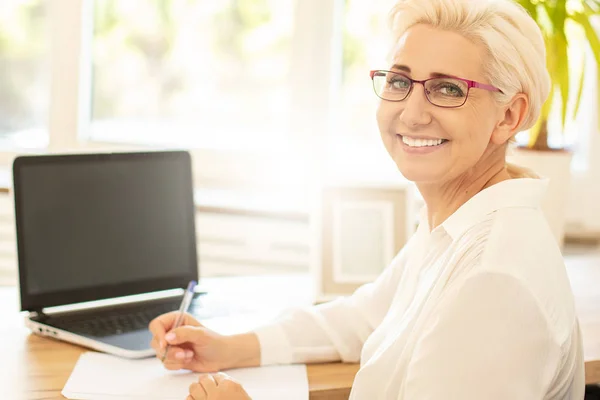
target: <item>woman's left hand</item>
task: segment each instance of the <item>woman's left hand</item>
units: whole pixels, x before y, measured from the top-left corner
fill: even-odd
[[[190,393],[185,400],[251,400],[251,399],[241,385],[241,384],[234,380],[234,379],[223,373],[217,373],[213,374],[207,374],[201,375],[198,381],[190,385],[189,392]]]

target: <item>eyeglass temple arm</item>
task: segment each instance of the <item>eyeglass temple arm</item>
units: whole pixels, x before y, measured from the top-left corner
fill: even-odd
[[[462,80],[468,82],[469,87],[482,88],[480,89],[488,90],[490,91],[503,93],[502,90],[491,85],[485,84],[470,80],[466,80],[462,78],[454,77],[452,78],[454,78]],[[373,79],[375,75],[380,70],[372,70],[371,69],[370,74],[371,79]],[[413,82],[423,83],[424,81],[413,80]]]
[[[472,87],[478,88],[490,91],[503,93],[502,90],[491,85],[479,83],[474,81],[468,81],[471,88]]]

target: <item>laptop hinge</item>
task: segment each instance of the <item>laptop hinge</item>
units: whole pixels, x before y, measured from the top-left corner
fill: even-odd
[[[34,309],[30,311],[30,315],[29,316],[30,318],[34,318],[37,320],[44,320],[49,317],[44,313],[42,309]]]

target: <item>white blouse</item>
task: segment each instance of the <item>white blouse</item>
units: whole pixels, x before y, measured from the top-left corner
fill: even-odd
[[[440,400],[485,400],[584,399],[584,364],[580,333],[572,292],[561,253],[540,209],[540,204],[548,181],[535,179],[511,179],[486,188],[463,205],[442,224],[431,231],[427,223],[426,210],[422,212],[421,224],[410,240],[376,281],[362,286],[353,295],[310,308],[291,310],[272,323],[256,330],[261,347],[262,364],[307,363],[332,361],[361,362],[351,392],[350,399]]]

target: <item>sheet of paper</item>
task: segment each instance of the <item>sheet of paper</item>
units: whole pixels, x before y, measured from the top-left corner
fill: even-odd
[[[95,352],[88,352],[81,355],[73,371],[62,392],[67,399],[86,400],[116,400],[141,399],[164,400],[185,400],[190,384],[197,381],[199,374],[186,371],[166,371],[158,359],[130,360]],[[256,368],[233,369],[224,372],[240,382],[253,400],[309,400],[306,365],[290,365],[288,366],[271,366]]]

